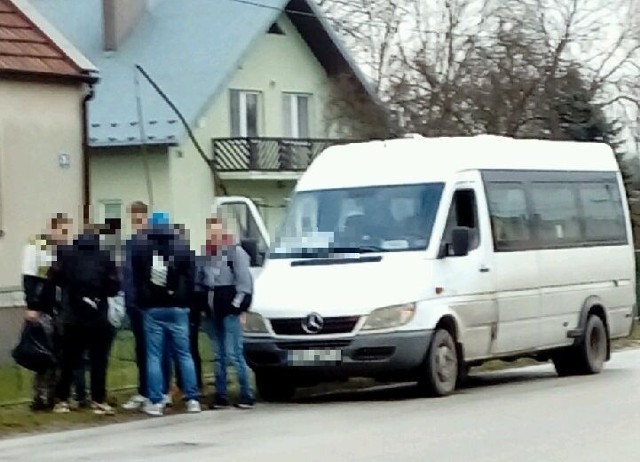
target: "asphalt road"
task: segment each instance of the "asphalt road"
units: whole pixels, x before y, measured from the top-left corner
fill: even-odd
[[[182,415],[77,431],[0,441],[0,461],[41,462],[103,461],[131,462],[222,461],[366,461],[511,462],[640,461],[640,349],[615,354],[603,373],[599,376],[558,379],[550,365],[476,376],[467,388],[450,397],[442,399],[422,399],[414,397],[412,388],[404,386],[320,397],[288,405],[258,405],[254,411],[227,410],[205,412],[196,416]]]

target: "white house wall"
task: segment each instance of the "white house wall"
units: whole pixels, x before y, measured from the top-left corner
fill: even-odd
[[[4,233],[0,240],[0,306],[15,305],[11,300],[7,300],[9,289],[21,287],[21,255],[28,238],[44,231],[48,220],[56,213],[66,213],[77,221],[82,209],[82,130],[81,103],[83,94],[81,86],[31,83],[0,79],[0,227]],[[59,162],[62,154],[62,168]],[[22,298],[18,291],[18,299]]]
[[[280,137],[284,136],[283,123],[283,93],[293,92],[311,94],[310,137],[326,138],[325,108],[328,100],[328,80],[326,72],[309,49],[291,22],[284,15],[278,22],[286,35],[263,34],[259,39],[254,48],[241,63],[225,88],[221,90],[195,125],[194,133],[208,156],[212,155],[212,138],[227,138],[231,136],[229,89],[261,91],[262,95],[260,130],[260,137]],[[214,197],[210,171],[189,139],[185,136],[185,141],[170,153],[173,208],[175,219],[184,224],[190,229],[194,249],[198,249],[205,239],[204,219],[209,212]],[[293,182],[289,181],[284,189],[278,189],[275,181],[226,182],[233,185],[232,192],[250,197],[266,199],[270,202],[282,204],[293,187]],[[283,211],[275,209],[264,209],[271,233],[276,228]]]
[[[132,202],[138,200],[150,203],[145,172],[145,162],[139,146],[129,148],[92,149],[90,161],[90,184],[94,219],[102,220],[102,204],[106,202],[120,201],[123,205],[121,210],[125,229],[129,233],[129,222],[126,215],[126,208]],[[148,146],[146,155],[151,176],[154,208],[172,212],[171,187],[169,179],[169,162],[166,147],[156,147]]]

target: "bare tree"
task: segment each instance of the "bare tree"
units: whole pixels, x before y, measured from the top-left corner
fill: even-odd
[[[375,80],[381,96],[395,111],[403,113],[409,130],[431,135],[455,135],[487,132],[512,136],[540,136],[555,138],[562,137],[555,112],[557,99],[565,96],[567,74],[576,70],[589,85],[590,96],[607,112],[635,127],[639,104],[640,39],[632,21],[638,0],[403,0],[385,1],[377,10],[377,0],[323,0],[323,7],[334,17],[337,27],[356,50]]]
[[[387,80],[393,71],[392,66],[399,63],[394,54],[399,44],[399,34],[401,25],[405,19],[408,11],[405,6],[405,0],[318,0],[319,4],[331,19],[334,27],[342,37],[358,60],[360,64],[370,75],[376,91],[382,91],[386,86]]]

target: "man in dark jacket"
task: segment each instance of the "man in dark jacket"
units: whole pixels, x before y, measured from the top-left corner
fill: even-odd
[[[22,274],[26,308],[25,316],[26,322],[37,322],[42,320],[49,330],[49,334],[54,347],[54,353],[57,357],[55,324],[56,308],[56,298],[55,287],[47,278],[48,272],[56,257],[56,248],[68,242],[72,220],[64,214],[58,214],[49,221],[48,230],[42,235],[30,239],[23,252]],[[34,395],[31,407],[34,411],[43,410],[50,410],[54,405],[56,377],[56,367],[53,366],[47,370],[37,373],[34,378]]]
[[[135,349],[136,363],[138,370],[138,393],[122,405],[125,410],[135,410],[141,408],[148,399],[147,374],[147,356],[143,326],[143,313],[136,305],[135,287],[133,283],[132,262],[132,257],[135,249],[143,249],[146,244],[146,236],[149,231],[149,224],[150,220],[147,205],[139,200],[130,204],[129,211],[133,234],[126,240],[122,270],[122,282],[124,294],[125,304],[135,342]],[[164,404],[169,407],[172,403],[170,395],[171,359],[169,349],[165,347],[165,354],[163,358],[163,374],[165,378],[164,389]]]
[[[101,248],[98,227],[89,225],[73,244],[59,249],[56,262],[50,270],[50,279],[61,289],[62,347],[61,375],[57,389],[58,402],[53,411],[57,413],[68,413],[70,410],[68,402],[73,374],[82,362],[83,351],[88,351],[90,364],[92,408],[97,415],[110,415],[115,412],[106,402],[106,380],[109,355],[115,332],[108,319],[108,298],[116,296],[120,287],[116,265],[109,253]]]
[[[144,246],[136,246],[133,250],[131,267],[136,306],[143,311],[143,321],[147,360],[149,401],[144,408],[145,413],[154,416],[163,416],[163,385],[166,379],[162,366],[162,359],[166,342],[169,342],[182,379],[182,391],[187,402],[187,412],[200,412],[199,394],[197,386],[194,364],[190,350],[189,333],[189,308],[193,298],[195,270],[195,257],[188,244],[169,223],[168,215],[157,212],[152,217],[154,227],[146,233],[146,242]]]

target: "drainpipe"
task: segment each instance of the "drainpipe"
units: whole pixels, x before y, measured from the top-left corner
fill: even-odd
[[[94,84],[90,82],[88,93],[83,97],[82,106],[82,162],[83,176],[82,180],[83,194],[83,223],[88,223],[91,219],[90,206],[91,202],[90,193],[90,174],[89,167],[90,163],[89,156],[89,145],[88,141],[89,137],[88,128],[88,103],[93,98],[95,93],[94,88]]]

